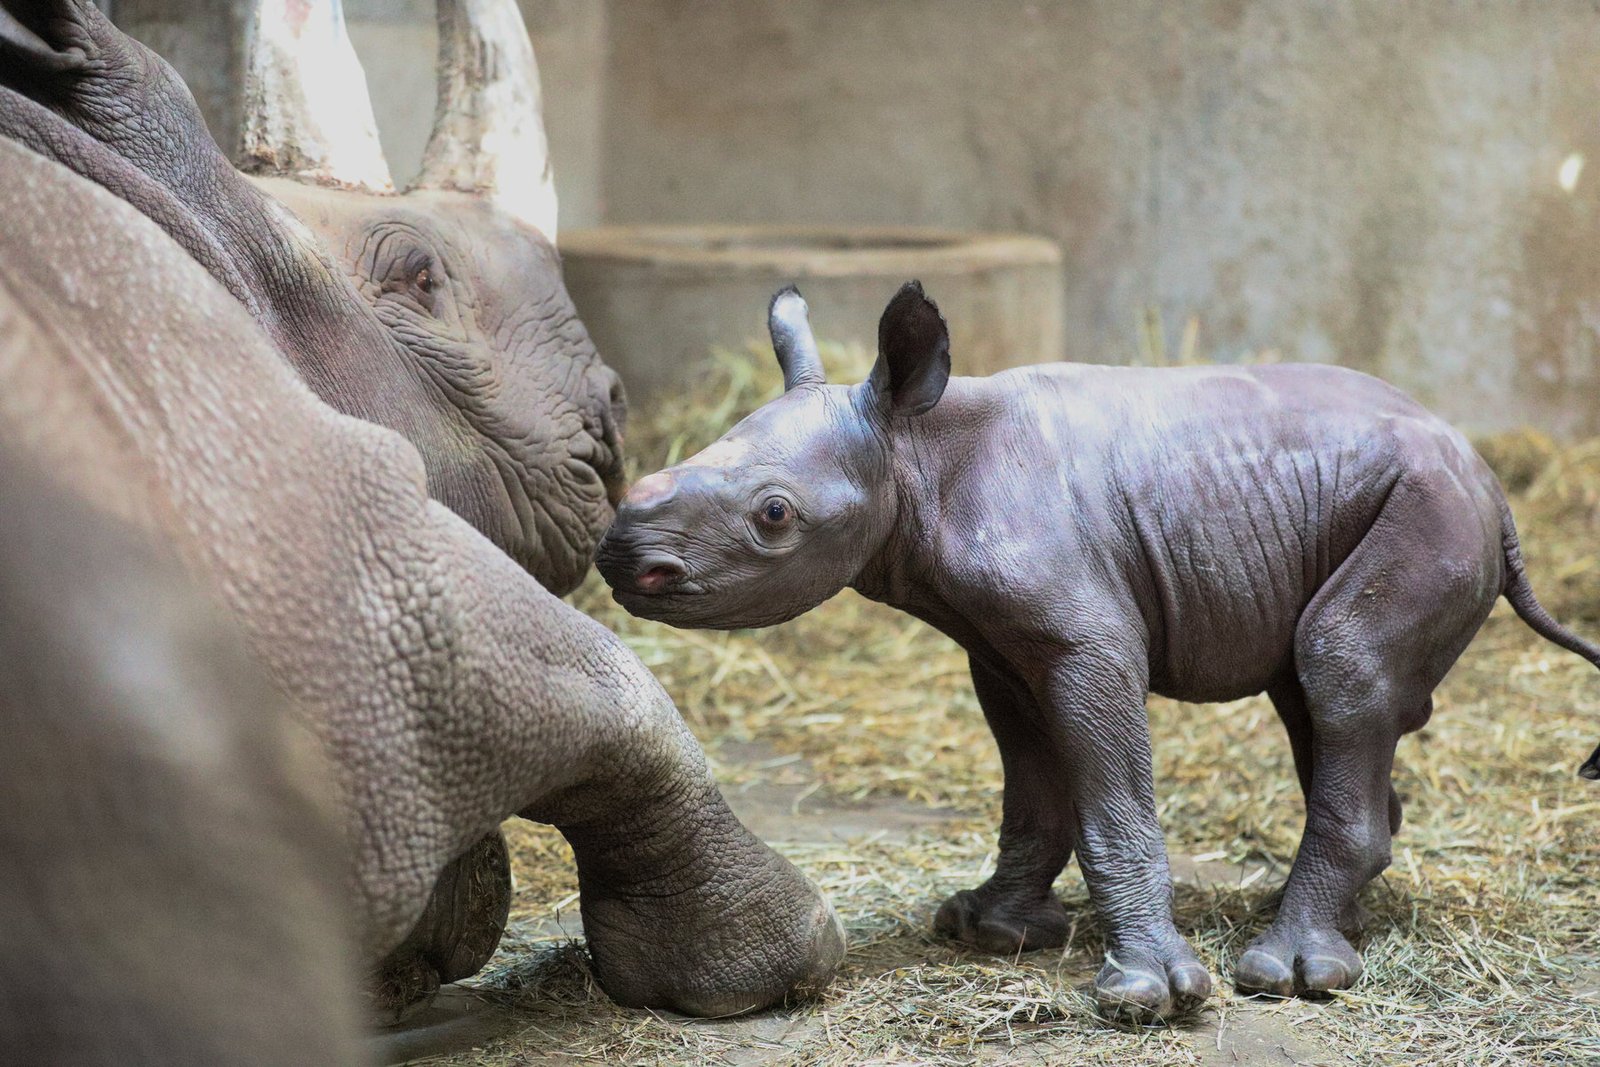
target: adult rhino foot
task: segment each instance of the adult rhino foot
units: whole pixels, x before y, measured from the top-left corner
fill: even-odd
[[[694,863],[662,879],[627,885],[593,885],[580,874],[582,920],[599,982],[611,998],[624,1007],[658,1007],[693,1016],[724,1017],[813,996],[823,990],[844,957],[844,931],[831,906],[801,872],[746,832],[731,856],[704,867]]]
[[[442,985],[477,973],[494,953],[505,927],[511,899],[511,879],[508,849],[503,835],[497,830],[482,839],[443,871],[422,915],[408,937],[377,968],[369,992],[370,1007],[380,1025],[395,1024],[428,1005]]]
[[[1300,993],[1316,994],[1351,987],[1363,971],[1361,958],[1344,936],[1334,929],[1290,924],[1280,919],[1249,945],[1236,966],[1234,985],[1239,992],[1249,994],[1257,993],[1285,997]]]
[[[1064,944],[1069,924],[1065,907],[1052,892],[1041,899],[1031,897],[1023,899],[1004,895],[987,883],[977,889],[957,892],[940,906],[934,921],[935,933],[988,952],[1009,956],[1031,950],[1058,947]]]
[[[1099,1009],[1108,1018],[1135,1024],[1162,1022],[1190,1013],[1204,1003],[1211,991],[1211,978],[1188,944],[1174,929],[1166,932],[1154,947],[1145,945],[1108,947],[1104,965],[1094,980],[1093,989]]]

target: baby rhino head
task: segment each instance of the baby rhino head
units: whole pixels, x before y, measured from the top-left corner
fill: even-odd
[[[935,406],[949,377],[949,345],[945,322],[918,282],[909,282],[892,299],[879,322],[879,358],[867,381],[853,386],[826,384],[803,298],[790,286],[773,297],[769,325],[786,392],[747,417],[711,446],[681,464],[639,480],[627,494],[599,548],[597,564],[619,603],[636,615],[681,626],[724,628],[766,626],[791,619],[834,595],[855,579],[889,539],[899,510],[891,457],[908,420]]]

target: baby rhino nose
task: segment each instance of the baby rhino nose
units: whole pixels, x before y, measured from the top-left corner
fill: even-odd
[[[675,476],[669,471],[661,471],[642,478],[631,487],[624,499],[623,503],[628,506],[640,509],[648,508],[664,503],[672,497],[675,489]]]
[[[685,572],[683,567],[675,561],[656,560],[648,563],[636,576],[635,585],[641,591],[647,593],[655,593],[670,585],[683,577]]]

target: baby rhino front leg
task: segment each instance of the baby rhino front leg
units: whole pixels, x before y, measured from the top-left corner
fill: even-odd
[[[1053,884],[1071,857],[1074,835],[1071,798],[1062,760],[1046,721],[1024,680],[973,657],[971,667],[974,688],[1000,750],[1004,771],[1003,811],[996,872],[980,888],[957,892],[940,907],[934,923],[937,933],[995,954],[1010,956],[1023,951],[1060,947],[1065,941],[1068,925],[1067,912],[1053,891]]]
[[[1106,942],[1106,962],[1093,982],[1097,999],[1105,1014],[1139,1022],[1185,1013],[1198,1006],[1210,993],[1211,977],[1173,924],[1171,881],[1163,836],[1157,819],[1145,701],[1147,683],[1144,666],[1097,651],[1062,655],[1038,684],[1038,700],[1046,714],[1063,765],[1075,819],[1078,860]]]

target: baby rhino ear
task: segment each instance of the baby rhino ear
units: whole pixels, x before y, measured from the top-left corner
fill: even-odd
[[[784,374],[785,392],[801,385],[823,384],[824,376],[819,354],[809,322],[807,305],[797,288],[790,284],[775,294],[769,306],[768,324],[775,353]]]
[[[886,308],[879,322],[879,354],[870,381],[892,415],[919,416],[934,407],[944,392],[950,372],[949,336],[946,324],[935,303],[925,295],[918,280],[904,284]]]

